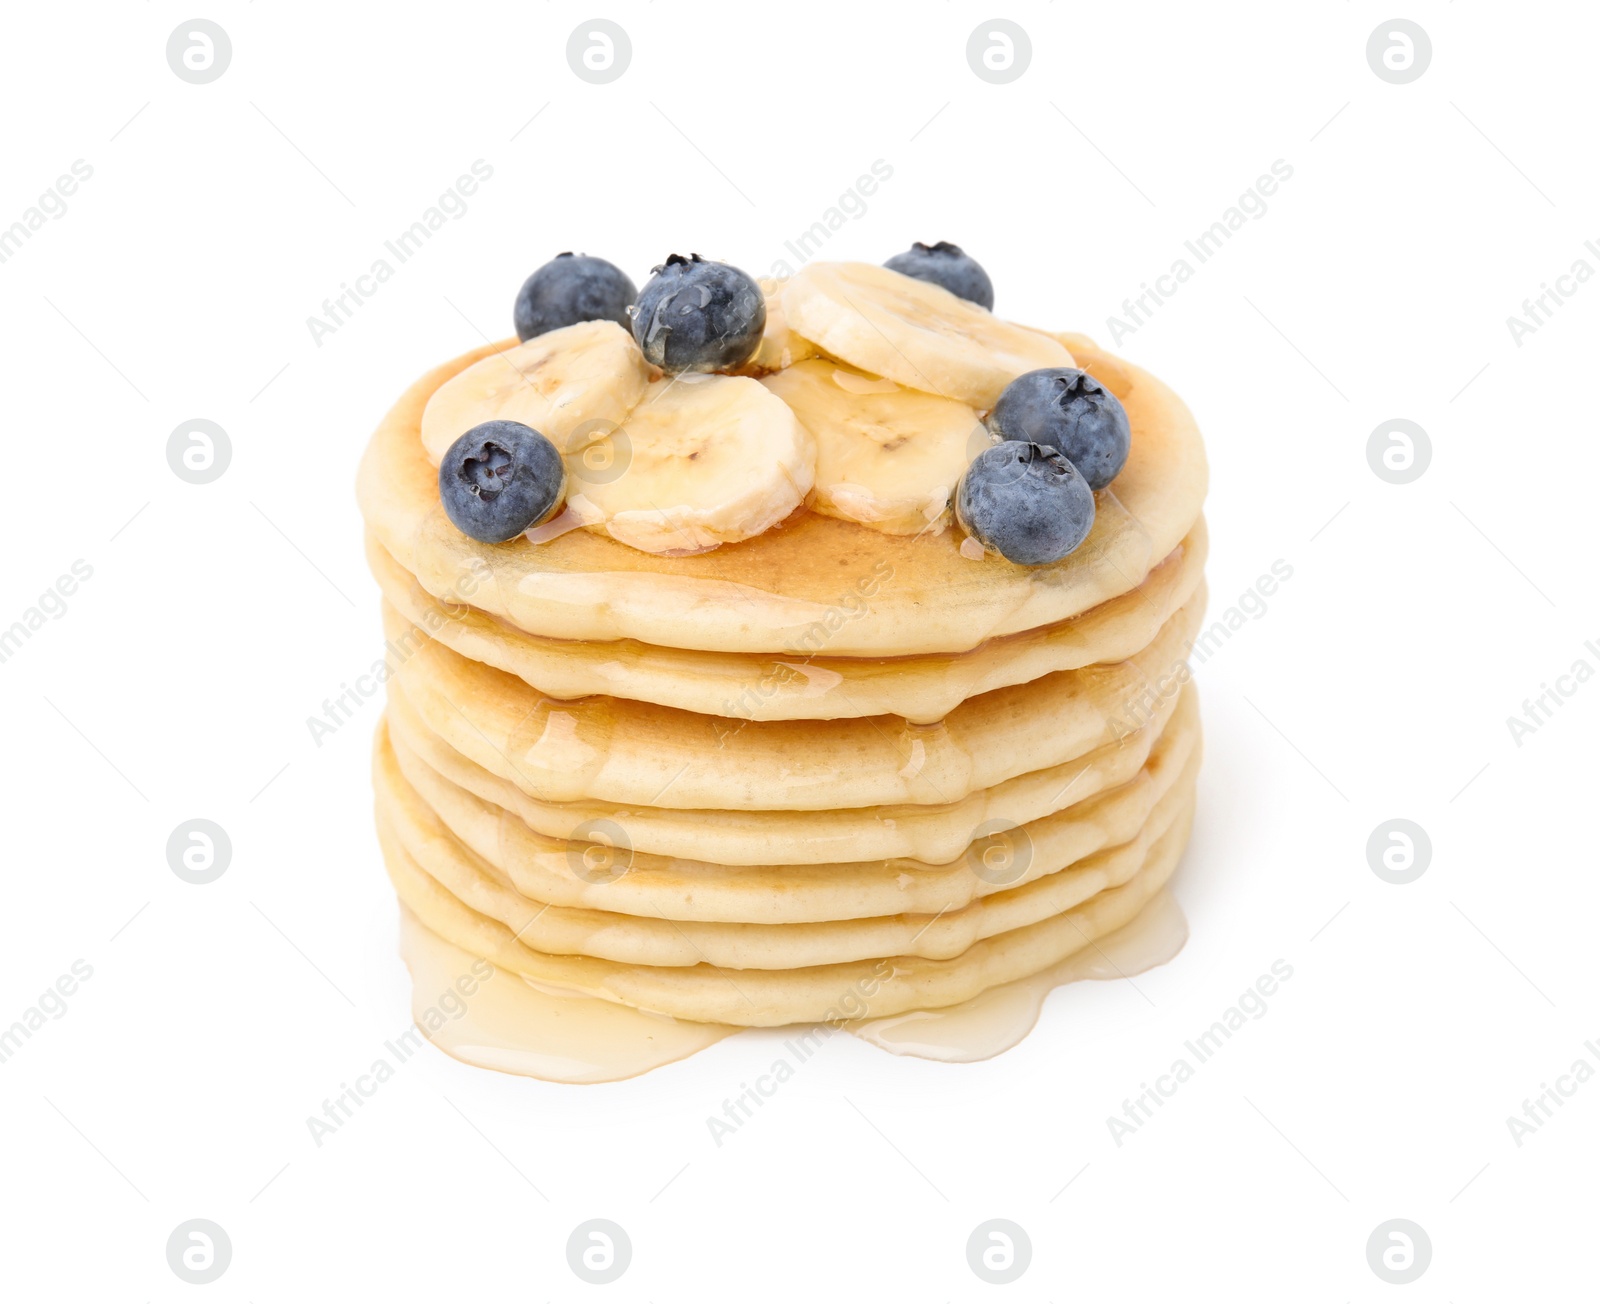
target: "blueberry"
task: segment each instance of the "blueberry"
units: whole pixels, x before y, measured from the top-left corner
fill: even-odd
[[[1069,367],[1032,370],[1014,379],[1001,394],[988,418],[989,431],[1005,440],[1029,441],[1057,448],[1081,473],[1091,490],[1099,490],[1111,482],[1124,466],[1130,449],[1130,425],[1122,403],[1089,373]]]
[[[524,341],[547,332],[584,321],[609,320],[628,328],[627,309],[636,297],[636,288],[628,276],[608,261],[583,254],[563,252],[539,268],[523,284],[514,303],[514,321],[519,340]]]
[[[979,543],[1017,564],[1040,565],[1060,560],[1080,546],[1090,531],[1096,514],[1093,492],[1074,466],[1055,449],[1030,442],[1008,441],[988,447],[970,464],[957,488],[955,508],[958,521]]]
[[[730,265],[704,260],[696,253],[686,259],[675,254],[658,267],[639,295],[632,322],[633,333],[647,361],[669,373],[729,370],[744,364],[759,347],[766,324],[765,302],[759,286],[748,274]]]
[[[911,249],[886,260],[885,267],[911,277],[938,285],[958,296],[990,311],[994,303],[993,284],[984,269],[958,246],[943,240],[930,246],[916,241]]]
[[[515,421],[493,420],[474,427],[452,443],[441,461],[438,477],[441,500],[449,519],[466,535],[482,542],[497,543],[507,541],[548,517],[564,498],[566,475],[563,460],[551,441],[534,429]]]

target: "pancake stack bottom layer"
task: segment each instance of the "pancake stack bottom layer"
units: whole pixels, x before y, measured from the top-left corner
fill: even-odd
[[[382,461],[396,422],[414,433],[420,398],[413,392],[380,431],[362,471],[369,561],[382,593],[390,678],[373,761],[379,841],[402,908],[418,1025],[439,1046],[473,1063],[572,1082],[621,1078],[690,1053],[738,1028],[811,1024],[800,1045],[842,1027],[895,1051],[955,1060],[989,1055],[1025,1036],[1051,987],[1081,977],[1121,977],[1172,957],[1186,933],[1166,888],[1189,837],[1201,749],[1199,713],[1186,661],[1204,615],[1206,532],[1196,498],[1180,542],[1120,589],[1070,618],[985,639],[966,652],[839,656],[827,645],[786,654],[658,646],[637,638],[587,639],[533,632],[505,617],[505,594],[464,600],[424,583],[414,540],[385,529],[371,503],[404,476]],[[1144,374],[1091,353],[1129,386]],[[1130,401],[1137,445],[1142,409]]]

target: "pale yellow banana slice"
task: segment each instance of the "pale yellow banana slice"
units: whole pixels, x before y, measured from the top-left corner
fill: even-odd
[[[816,474],[811,509],[891,534],[935,533],[945,528],[952,492],[972,457],[990,442],[974,409],[964,403],[902,386],[828,359],[807,360],[760,382],[786,402],[817,442]]]
[[[426,406],[421,425],[421,437],[430,459],[436,465],[453,442],[472,427],[489,420],[514,420],[545,434],[571,461],[574,450],[567,448],[577,434],[579,444],[596,428],[609,429],[622,423],[644,394],[651,373],[630,333],[612,321],[592,321],[552,331],[480,360],[438,388]]]
[[[868,263],[812,263],[788,281],[780,297],[789,328],[814,343],[821,352],[915,389],[956,399],[978,409],[990,409],[1006,385],[1019,374],[1039,368],[1072,365],[1072,356],[1062,344],[1036,331],[1004,321],[939,287]]]
[[[783,519],[802,503],[813,484],[815,443],[788,406],[753,379],[720,375],[684,375],[655,382],[612,440],[612,453],[603,472],[574,470],[567,506],[588,525],[645,552],[695,552],[758,535]]]

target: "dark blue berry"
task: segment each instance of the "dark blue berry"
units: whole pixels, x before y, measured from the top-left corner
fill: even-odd
[[[632,322],[632,331],[647,361],[668,373],[724,371],[739,367],[755,353],[761,342],[766,322],[765,302],[759,286],[748,274],[730,265],[704,260],[697,253],[686,259],[676,254],[669,257],[639,294]]]
[[[958,246],[941,240],[932,246],[916,241],[910,250],[892,257],[884,263],[885,267],[911,277],[938,285],[959,297],[974,303],[987,310],[992,310],[994,302],[993,284],[984,269]]]
[[[636,288],[630,278],[610,262],[583,254],[565,252],[540,267],[523,284],[514,304],[514,321],[519,340],[524,341],[547,332],[584,321],[609,320],[627,328],[629,324],[627,310],[636,297]]]
[[[459,530],[478,541],[493,543],[505,542],[548,517],[563,500],[567,478],[562,458],[550,440],[532,428],[514,421],[496,420],[477,425],[457,439],[444,454],[438,476],[441,499],[447,515]]]
[[[955,511],[961,526],[985,547],[1020,565],[1040,565],[1057,561],[1078,549],[1091,530],[1095,514],[1095,497],[1082,476],[1057,450],[1034,443],[1007,441],[988,447],[970,464],[957,489]]]
[[[988,418],[989,431],[1003,439],[1033,442],[1056,448],[1077,468],[1093,491],[1107,486],[1123,468],[1130,449],[1130,427],[1126,412],[1119,400],[1091,375],[1078,369],[1062,367],[1033,370],[1014,379],[1001,394]]]

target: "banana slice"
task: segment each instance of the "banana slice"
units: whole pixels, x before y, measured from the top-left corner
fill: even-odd
[[[1062,344],[1040,333],[1002,320],[937,286],[877,266],[858,263],[812,263],[789,280],[781,295],[788,326],[826,354],[909,387],[955,399],[979,409],[990,409],[1007,383],[1024,372],[1043,367],[1072,365],[1072,356]]]
[[[766,323],[761,343],[755,355],[739,370],[739,374],[759,377],[784,369],[818,355],[818,350],[812,342],[794,333],[789,327],[782,306],[781,293],[784,282],[767,279],[761,282],[766,306]]]
[[[567,507],[590,525],[639,550],[655,553],[690,553],[752,537],[777,524],[801,504],[812,486],[815,467],[815,443],[787,405],[753,379],[713,374],[683,375],[654,382],[622,427],[611,437],[612,449],[603,473],[576,469]]]
[[[435,465],[458,437],[481,422],[499,419],[519,421],[545,435],[571,460],[574,452],[567,447],[576,432],[593,430],[601,422],[607,430],[623,422],[645,392],[650,370],[628,332],[612,321],[583,322],[540,335],[520,345],[482,359],[441,386],[426,405],[421,424],[422,442]]]
[[[805,361],[760,382],[785,401],[816,440],[817,452],[813,511],[859,523],[888,534],[936,533],[945,527],[952,492],[973,455],[990,442],[974,409],[963,403],[902,386],[829,360]]]

